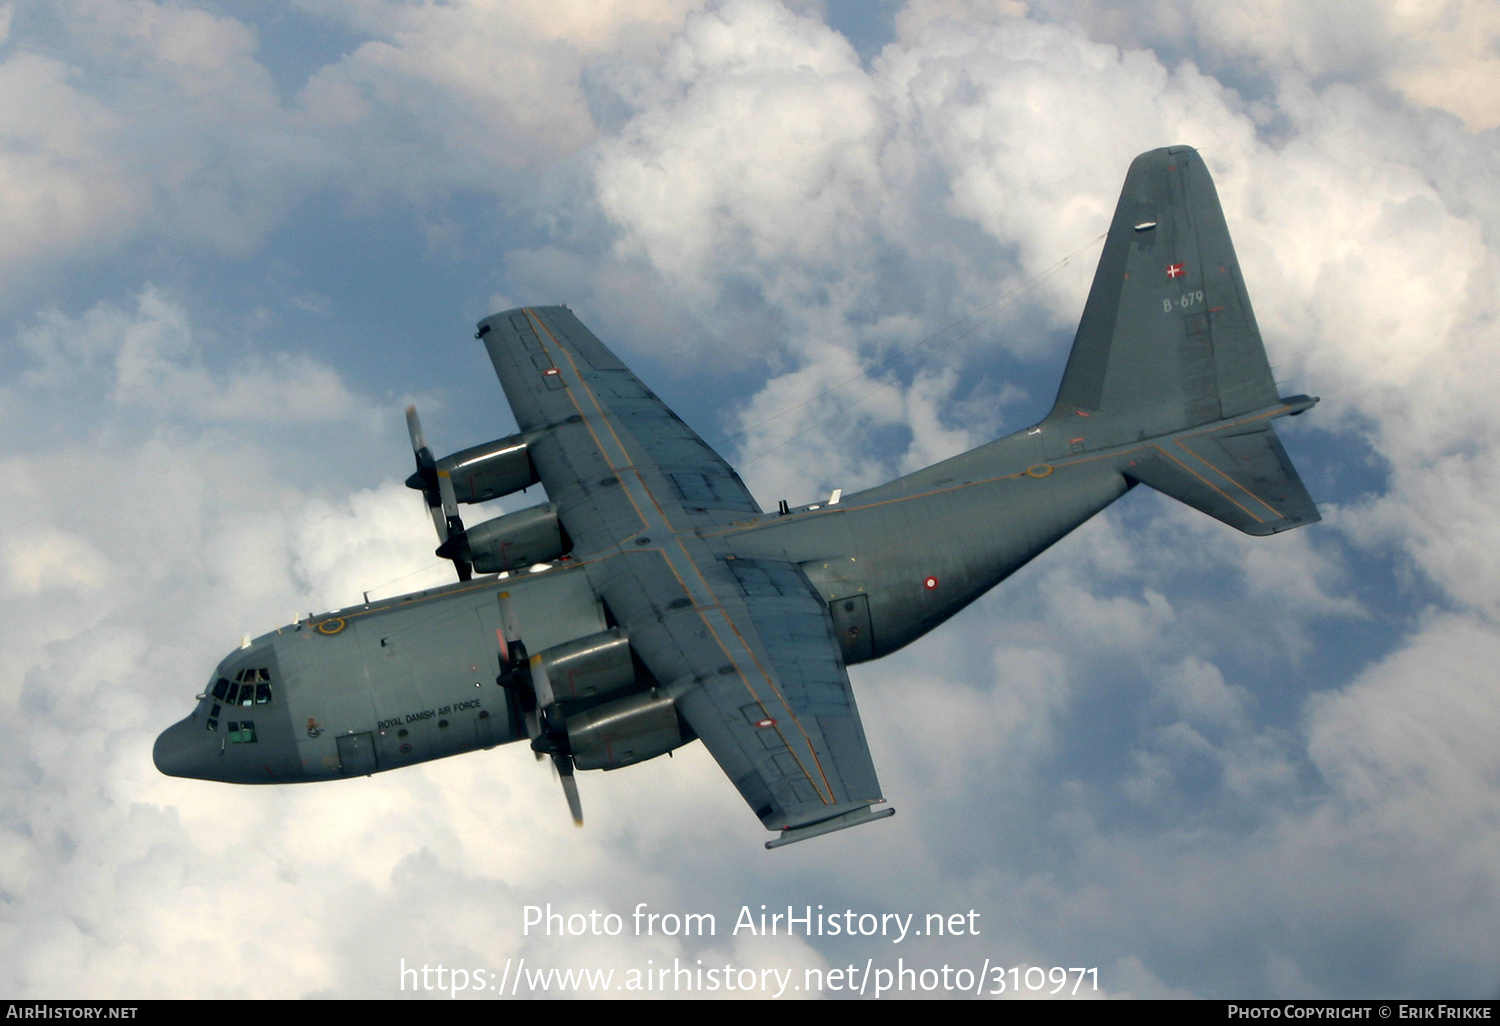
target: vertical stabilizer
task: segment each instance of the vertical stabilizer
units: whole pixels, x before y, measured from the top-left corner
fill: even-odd
[[[1141,154],[1129,169],[1061,385],[1053,416],[1089,415],[1089,448],[1136,441],[1231,417],[1277,403],[1276,389],[1213,182],[1198,153],[1190,147],[1176,146]]]

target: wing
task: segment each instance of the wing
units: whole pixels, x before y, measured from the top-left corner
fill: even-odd
[[[771,560],[721,557],[681,539],[670,549],[626,554],[606,571],[590,564],[607,607],[627,626],[636,654],[673,696],[679,714],[698,735],[765,827],[782,832],[773,847],[888,816],[895,810],[869,808],[884,801],[826,606],[795,564]]]
[[[761,511],[735,472],[640,381],[566,307],[539,307],[502,312],[480,322],[479,330],[523,434],[529,439],[532,459],[549,497],[559,505],[559,517],[581,552],[605,547],[642,530],[651,519],[665,518],[675,530],[719,524]],[[639,502],[658,502],[655,509],[641,510]]]
[[[741,559],[701,529],[761,513],[737,475],[564,307],[516,309],[481,321],[480,331],[528,444],[534,464],[597,594],[629,636],[632,649],[767,827],[783,833],[771,847],[890,815],[869,808],[883,800],[827,608],[796,564],[768,559]]]

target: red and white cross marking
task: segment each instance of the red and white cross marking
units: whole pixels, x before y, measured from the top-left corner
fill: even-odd
[[[1168,277],[1175,278],[1185,275],[1185,263],[1176,263],[1168,266],[1166,270]]]

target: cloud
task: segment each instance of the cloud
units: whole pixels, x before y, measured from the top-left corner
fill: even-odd
[[[735,0],[716,4],[299,4],[352,40],[278,93],[265,24],[169,3],[78,4],[7,23],[0,78],[21,101],[0,116],[0,262],[32,277],[10,286],[0,454],[0,612],[12,627],[0,656],[0,891],[8,992],[30,996],[400,994],[399,965],[641,968],[646,959],[811,968],[904,954],[910,964],[1096,965],[1108,994],[1493,994],[1496,786],[1486,668],[1494,659],[1494,481],[1495,147],[1484,89],[1444,90],[1489,74],[1484,8],[1264,5],[1226,16],[1195,4],[1009,6],[914,0],[867,63],[811,6]],[[1282,434],[1327,514],[1323,526],[1250,540],[1142,488],[925,640],[852,676],[894,819],[768,855],[740,797],[700,745],[622,773],[582,775],[586,830],[571,827],[557,785],[520,745],[323,788],[228,788],[159,776],[148,751],[235,640],[298,614],[448,579],[418,499],[405,488],[398,398],[446,374],[443,410],[480,440],[505,430],[481,352],[393,342],[387,297],[351,293],[286,227],[299,205],[333,194],[332,214],[438,244],[361,254],[395,278],[445,252],[443,299],[461,307],[493,295],[570,300],[622,355],[695,376],[690,391],[735,437],[761,495],[805,499],[929,463],[1042,412],[1087,286],[1091,253],[1065,272],[1049,269],[1102,232],[1133,154],[1174,141],[1197,144],[1214,172],[1282,387],[1325,397]],[[742,904],[980,913],[980,936],[931,938],[909,948],[817,938],[536,938],[521,931],[525,905],[629,913],[639,902],[732,920]],[[299,295],[341,316],[314,338],[239,313],[294,265]],[[921,340],[1024,285],[983,327]],[[1382,464],[1359,492],[1342,492],[1345,462],[1375,452]]]
[[[256,421],[281,424],[344,420],[355,413],[358,403],[332,371],[305,356],[282,353],[264,357],[252,355],[227,375],[214,372],[203,365],[205,347],[195,336],[187,311],[150,285],[140,293],[133,312],[103,301],[76,318],[51,309],[18,335],[17,343],[34,365],[21,378],[31,389],[53,391],[78,386],[81,376],[110,381],[109,402],[123,406],[153,407],[159,414],[207,420]]]
[[[34,259],[57,256],[83,244],[118,236],[140,213],[144,200],[128,172],[100,139],[118,124],[109,109],[73,86],[68,67],[59,61],[35,54],[14,52],[0,64],[0,90],[13,99],[0,115],[0,234],[0,266],[11,272]]]

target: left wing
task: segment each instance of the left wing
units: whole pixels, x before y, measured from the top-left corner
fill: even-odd
[[[632,648],[765,825],[783,832],[773,846],[890,815],[869,808],[883,800],[827,608],[796,565],[773,559],[737,559],[722,540],[704,538],[700,529],[755,517],[761,510],[731,468],[659,400],[565,307],[512,310],[481,321],[480,331],[531,452],[532,460],[598,596],[629,635]]]

